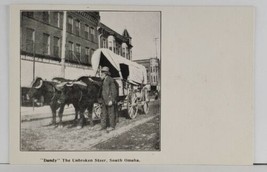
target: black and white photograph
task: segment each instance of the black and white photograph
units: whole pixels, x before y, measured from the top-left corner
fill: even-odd
[[[85,151],[161,151],[161,12],[157,11],[89,10],[21,10],[20,15],[20,151],[24,152],[47,151]]]
[[[10,34],[9,83],[9,154],[11,164],[62,164],[66,165],[91,164],[95,165],[106,164],[130,164],[134,165],[151,164],[181,164],[248,165],[253,163],[253,133],[254,95],[253,88],[254,16],[255,12],[253,7],[152,6],[84,5],[63,5],[15,5],[10,8]]]

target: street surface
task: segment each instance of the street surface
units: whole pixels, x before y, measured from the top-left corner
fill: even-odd
[[[160,148],[160,138],[158,133],[159,129],[160,120],[159,116],[155,116],[155,117],[148,121],[147,122],[135,127],[124,133],[120,135],[110,139],[105,142],[100,143],[93,147],[93,150],[122,150],[120,151],[127,150],[138,150],[142,151],[155,150],[159,150]]]
[[[21,151],[94,151],[98,150],[101,151],[110,150],[119,151],[123,150],[128,151],[156,151],[160,150],[160,109],[159,100],[150,102],[150,112],[146,115],[141,113],[134,119],[128,119],[125,114],[125,111],[121,111],[119,121],[115,130],[108,133],[105,130],[99,131],[100,127],[99,121],[95,121],[95,125],[92,127],[87,124],[80,130],[76,129],[77,122],[73,121],[74,117],[74,110],[71,114],[70,108],[63,117],[63,128],[59,128],[49,125],[51,119],[50,114],[44,115],[36,114],[36,116],[29,114],[28,115],[26,110],[21,120]]]

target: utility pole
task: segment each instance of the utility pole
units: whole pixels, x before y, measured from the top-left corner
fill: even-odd
[[[158,38],[154,38],[156,51],[156,58],[158,58],[157,51],[157,42]]]
[[[32,42],[32,49],[33,49],[33,82],[35,78],[35,37],[33,38],[33,42]],[[35,34],[35,33],[34,33]],[[34,36],[35,36],[35,35]]]
[[[35,79],[35,32],[34,32],[32,45],[33,51],[33,82]],[[36,102],[32,101],[33,112],[34,112],[35,104],[35,103]]]
[[[65,78],[65,56],[66,40],[66,33],[67,17],[67,13],[65,10],[63,13],[63,29],[62,40],[61,59],[61,77]]]

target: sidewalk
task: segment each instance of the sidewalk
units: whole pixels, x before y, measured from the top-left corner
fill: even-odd
[[[38,107],[21,107],[21,122],[30,121],[38,120],[43,119],[52,118],[52,112],[50,108],[50,106],[46,105],[48,106]],[[74,105],[66,105],[64,109],[63,116],[75,115],[75,110],[73,106]],[[154,102],[155,100],[156,99],[152,98],[151,97],[150,102]],[[58,113],[58,110],[57,111]]]
[[[21,120],[22,122],[26,121],[30,121],[34,120],[50,118],[52,117],[52,112],[50,108],[50,106],[45,106],[41,107],[21,107]],[[63,115],[70,115],[75,113],[75,109],[74,109],[73,105],[69,105],[69,106],[66,105],[64,109],[64,111]],[[58,110],[57,111],[58,113]]]

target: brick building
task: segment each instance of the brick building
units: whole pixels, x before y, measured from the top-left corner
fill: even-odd
[[[76,79],[82,76],[94,75],[94,72],[91,66],[91,57],[95,50],[99,48],[107,48],[115,53],[124,57],[130,60],[132,59],[132,50],[131,37],[126,29],[120,34],[100,22],[100,16],[99,12],[71,11],[64,12],[62,11],[22,11],[21,14],[20,42],[21,76],[21,94],[22,102],[27,102],[25,96],[32,82],[36,77],[40,77],[45,80],[51,80],[55,77],[64,77],[68,79]]]
[[[98,47],[97,27],[99,23],[100,17],[98,12],[68,12],[69,14],[67,18],[67,28],[66,47],[67,51],[66,56],[66,61],[73,63],[78,63],[82,65],[91,66],[91,57],[93,53]]]
[[[27,12],[22,12],[21,16],[21,68],[22,86],[29,86],[34,76],[38,76],[47,79],[60,76],[61,70],[61,59],[63,26],[63,11],[29,11]],[[65,56],[65,77],[72,79],[76,78],[80,75],[90,75],[91,67],[91,56],[98,47],[98,41],[97,28],[99,25],[100,19],[99,12],[90,12],[68,11],[66,19],[66,33]]]
[[[67,11],[66,16],[66,32],[65,53],[65,57],[62,57],[63,17],[63,11],[23,11],[21,14],[21,57],[21,83],[22,87],[29,87],[33,79],[38,76],[44,79],[50,80],[55,77],[60,77],[62,73],[62,59],[65,58],[64,69],[64,77],[70,79],[76,79],[82,75],[91,75],[93,72],[91,66],[91,57],[94,51],[99,48],[108,48],[114,52],[130,60],[132,59],[132,50],[131,37],[126,29],[120,34],[100,22],[100,17],[99,12]]]
[[[101,22],[98,29],[99,39],[99,48],[107,48],[114,52],[115,53],[130,60],[132,60],[132,50],[131,50],[133,46],[132,47],[131,39],[132,39],[127,30],[125,29],[122,34],[120,34],[110,28],[102,23]]]

